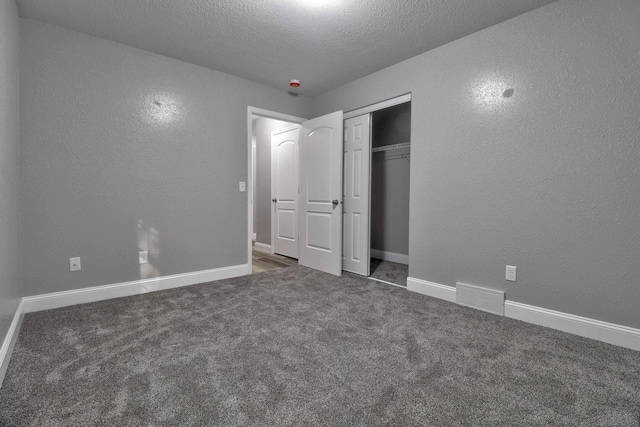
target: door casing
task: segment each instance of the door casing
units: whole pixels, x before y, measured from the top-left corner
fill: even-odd
[[[247,108],[247,179],[246,184],[247,202],[247,255],[246,274],[251,274],[252,270],[252,245],[253,223],[253,179],[252,160],[253,156],[252,151],[252,133],[253,126],[252,117],[257,116],[299,124],[307,119],[295,116],[255,107],[249,106]]]

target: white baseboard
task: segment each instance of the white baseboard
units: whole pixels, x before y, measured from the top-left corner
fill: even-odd
[[[269,245],[262,243],[256,242],[255,245],[255,249],[264,252],[271,253],[271,245]]]
[[[554,329],[603,342],[635,350],[640,352],[640,329],[633,328],[560,312],[507,300],[504,307],[506,317]],[[445,285],[409,277],[407,281],[407,290],[452,302],[456,302],[456,289]]]
[[[375,258],[407,265],[409,264],[409,256],[407,255],[390,252],[374,249],[370,249],[370,257]]]
[[[23,308],[24,304],[22,298],[15,313],[11,324],[7,332],[4,340],[0,349],[0,387],[2,383],[8,367],[11,355],[17,339],[24,314]]]
[[[251,274],[251,270],[247,264],[220,268],[161,277],[87,288],[53,293],[33,296],[23,298],[24,306],[24,313],[27,313],[104,300],[187,286],[217,280]]]
[[[73,305],[110,299],[181,287],[218,280],[252,274],[248,264],[234,266],[148,279],[128,282],[39,295],[22,298],[0,349],[0,385],[2,384],[19,331],[25,313],[57,308]]]
[[[551,328],[592,339],[616,345],[638,351],[640,351],[640,329],[636,329],[624,326],[601,321],[520,303],[511,301],[505,301],[505,316],[511,318],[534,324]]]
[[[443,285],[436,283],[410,277],[407,280],[407,289],[410,291],[422,294],[456,303],[456,289],[453,287]]]

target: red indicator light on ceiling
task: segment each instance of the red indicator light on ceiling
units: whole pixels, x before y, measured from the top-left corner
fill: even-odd
[[[291,87],[296,88],[300,86],[301,84],[302,83],[298,80],[294,80],[296,79],[292,80],[291,79],[290,83],[289,83]]]

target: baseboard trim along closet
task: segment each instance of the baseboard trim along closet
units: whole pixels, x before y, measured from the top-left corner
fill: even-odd
[[[407,265],[409,264],[409,256],[407,255],[374,249],[370,249],[370,257],[387,261],[394,262]]]
[[[505,316],[514,319],[541,326],[547,327],[591,339],[635,350],[640,352],[640,329],[628,327],[566,313],[506,300],[505,305]],[[456,303],[456,289],[452,287],[419,279],[408,277],[407,282],[407,290]]]
[[[21,300],[16,310],[11,324],[0,349],[0,387],[2,383],[8,367],[15,343],[19,334],[21,323],[22,323],[23,315],[24,302]]]
[[[248,264],[220,268],[161,277],[80,289],[53,293],[33,296],[23,298],[24,306],[24,312],[27,313],[104,300],[187,286],[218,280],[252,274]]]
[[[255,245],[255,249],[259,251],[270,253],[271,253],[271,245],[269,245],[262,243],[256,242]]]

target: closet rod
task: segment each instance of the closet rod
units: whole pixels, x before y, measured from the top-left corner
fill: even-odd
[[[410,148],[410,142],[405,142],[407,143],[395,144],[387,145],[379,147],[372,148],[371,152],[378,152],[394,150],[399,149],[406,149]]]

